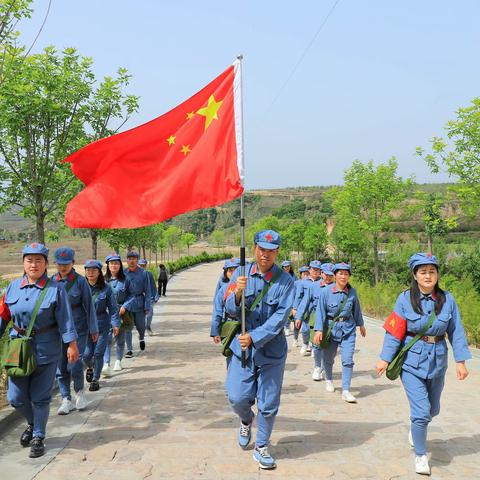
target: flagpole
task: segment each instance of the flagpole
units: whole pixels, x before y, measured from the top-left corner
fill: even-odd
[[[245,226],[244,203],[244,193],[241,194],[240,201],[240,237],[241,241],[240,250],[240,275],[244,277],[246,269],[245,266]],[[242,151],[241,153],[243,166],[244,164],[244,132],[243,109],[243,76],[242,67],[243,55],[238,55],[237,59],[240,65],[240,94],[241,100],[240,105],[241,127],[241,147]],[[245,293],[243,290],[241,300],[241,333],[243,336],[246,332],[246,324]],[[241,356],[242,369],[246,367],[246,350],[242,349]]]

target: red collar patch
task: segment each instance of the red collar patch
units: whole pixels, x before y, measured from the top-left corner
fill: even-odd
[[[343,292],[347,294],[349,293],[349,288],[347,286],[343,289],[345,290],[339,290],[336,284],[335,284],[332,289],[332,292],[335,293],[339,293]]]
[[[28,280],[26,276],[27,275],[24,275],[21,282],[20,287],[20,288],[24,288],[27,284],[28,286]]]
[[[254,264],[253,265],[251,269],[251,275],[255,275],[257,272],[257,265],[256,263]]]
[[[47,282],[47,277],[48,276],[44,275],[36,282],[36,286],[42,289],[43,289]]]
[[[271,270],[264,276],[264,280],[268,282],[270,282],[271,279],[273,275],[273,271]]]

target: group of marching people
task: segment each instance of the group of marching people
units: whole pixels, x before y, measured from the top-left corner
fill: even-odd
[[[251,442],[254,413],[251,406],[257,404],[256,423],[258,429],[252,456],[262,469],[274,469],[277,463],[267,449],[279,405],[288,346],[286,338],[293,333],[293,347],[301,346],[300,355],[314,357],[312,380],[319,381],[324,378],[326,392],[334,392],[332,371],[337,350],[341,348],[342,378],[342,399],[349,403],[357,403],[350,390],[354,363],[353,359],[357,330],[363,338],[367,335],[357,293],[350,283],[352,269],[348,263],[325,263],[315,260],[299,268],[300,279],[296,277],[290,261],[286,260],[279,267],[276,263],[281,243],[280,235],[271,229],[256,233],[254,240],[254,260],[245,266],[245,274],[241,273],[239,258],[227,260],[215,291],[210,334],[216,344],[229,342],[229,348],[221,350],[228,356],[225,388],[230,405],[240,420],[236,441],[245,451]],[[452,345],[458,379],[463,381],[469,374],[464,362],[471,358],[458,308],[452,295],[439,287],[439,263],[434,255],[417,252],[408,261],[412,276],[411,287],[400,294],[393,311],[384,324],[385,333],[383,349],[376,367],[377,375],[382,375],[400,352],[406,355],[399,374],[410,405],[410,429],[408,440],[415,453],[415,470],[417,474],[430,475],[426,441],[428,423],[440,412],[440,397],[443,389],[447,364],[446,337]],[[223,333],[223,326],[234,319],[239,324],[235,338]],[[242,313],[242,298],[244,298],[245,332],[239,330]]]
[[[101,260],[88,259],[84,265],[84,277],[75,270],[75,251],[67,246],[55,250],[54,257],[57,273],[49,278],[47,270],[49,249],[42,244],[33,242],[22,250],[24,275],[10,283],[0,301],[0,338],[11,320],[10,341],[20,338],[29,338],[35,369],[26,375],[9,374],[9,367],[15,365],[15,358],[6,358],[3,362],[9,376],[7,395],[9,403],[23,414],[27,422],[27,426],[20,439],[21,446],[30,448],[30,458],[42,456],[45,451],[44,442],[54,382],[57,378],[61,402],[57,414],[66,416],[73,410],[84,410],[88,405],[85,390],[85,380],[89,385],[89,391],[94,392],[100,390],[100,376],[110,376],[111,350],[115,347],[114,371],[122,370],[122,359],[134,357],[132,327],[137,329],[140,350],[145,350],[145,331],[152,335],[153,304],[166,289],[166,271],[164,265],[160,270],[158,293],[153,273],[146,269],[147,261],[141,260],[138,252],[132,251],[127,252],[127,268],[123,267],[121,256],[115,253],[107,256],[105,274]],[[6,352],[6,356],[16,357],[14,350]],[[72,383],[76,397],[72,396]]]

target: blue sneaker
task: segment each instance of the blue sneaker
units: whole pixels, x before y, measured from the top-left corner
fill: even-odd
[[[238,442],[241,448],[245,450],[248,446],[251,440],[251,431],[252,423],[249,425],[245,425],[241,422],[239,431],[238,436]]]
[[[255,460],[259,463],[259,467],[263,469],[276,469],[276,464],[274,458],[269,454],[267,446],[262,447],[255,447],[253,455],[254,460]]]

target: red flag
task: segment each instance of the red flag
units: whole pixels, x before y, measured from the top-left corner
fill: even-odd
[[[192,97],[165,114],[145,124],[90,144],[66,158],[71,164],[72,172],[87,186],[66,206],[65,223],[72,228],[133,228],[158,223],[184,212],[219,205],[239,197],[243,191],[243,167],[240,68],[240,61],[236,61],[218,77]]]

